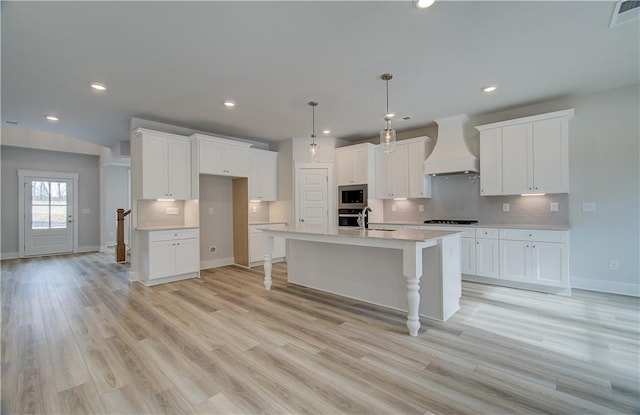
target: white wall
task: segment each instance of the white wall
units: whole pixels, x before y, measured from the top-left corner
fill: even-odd
[[[99,249],[100,239],[100,184],[99,157],[95,155],[79,154],[12,147],[3,145],[1,153],[1,173],[2,209],[1,250],[2,258],[15,257],[18,252],[18,169],[23,169],[79,173],[78,215],[78,246],[80,251],[91,251]],[[82,209],[89,209],[90,213],[82,214]]]

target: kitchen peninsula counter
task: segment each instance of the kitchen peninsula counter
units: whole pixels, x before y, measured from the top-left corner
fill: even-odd
[[[262,229],[265,239],[264,285],[268,291],[271,287],[271,259],[275,237],[288,239],[288,282],[407,312],[407,325],[410,335],[416,336],[420,327],[419,316],[446,322],[458,309],[461,292],[460,254],[460,232],[408,229],[392,231],[370,230],[306,225]]]

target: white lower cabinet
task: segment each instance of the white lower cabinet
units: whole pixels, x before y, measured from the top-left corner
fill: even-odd
[[[465,275],[465,279],[489,283],[489,277],[492,283],[506,285],[512,282],[523,283],[527,285],[509,285],[514,287],[535,289],[539,286],[541,291],[545,287],[569,288],[568,257],[568,231],[529,229],[507,229],[454,226],[424,225],[397,225],[378,223],[370,225],[370,229],[413,229],[462,232],[461,239],[461,273]]]
[[[284,222],[279,224],[257,225],[249,225],[249,266],[261,265],[264,261],[265,249],[265,244],[263,232],[258,228],[285,226]],[[286,256],[286,239],[276,237],[274,240],[274,244],[272,258],[272,262],[281,262],[285,260]]]
[[[140,255],[141,255],[141,280],[148,285],[198,276],[200,267],[199,258],[199,246],[198,229],[178,229],[176,230],[142,231]]]
[[[474,275],[490,278],[500,278],[499,266],[500,262],[499,255],[499,244],[498,240],[499,230],[491,228],[476,228],[475,249],[476,267],[476,271]]]
[[[563,231],[529,230],[520,230],[502,229],[500,235],[501,280],[502,279],[549,286],[564,287],[569,287],[568,275],[567,232]]]

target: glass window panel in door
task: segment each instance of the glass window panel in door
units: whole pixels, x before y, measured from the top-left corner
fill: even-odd
[[[50,224],[49,222],[50,214],[49,209],[49,205],[35,205],[35,203],[32,207],[32,229],[48,229]]]
[[[50,210],[51,214],[50,225],[51,228],[61,229],[67,227],[67,223],[66,219],[67,213],[67,206],[65,205],[61,206],[57,205],[52,205]]]

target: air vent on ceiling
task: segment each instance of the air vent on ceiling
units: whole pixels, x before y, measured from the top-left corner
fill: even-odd
[[[640,15],[640,1],[634,0],[619,0],[615,6],[613,15],[610,24],[609,28],[612,28],[624,23],[638,19]]]
[[[400,118],[403,121],[408,121],[412,119],[412,116],[408,115],[406,116],[404,116]]]
[[[9,125],[18,125],[18,122],[14,121],[12,121],[6,120],[5,123]]]

